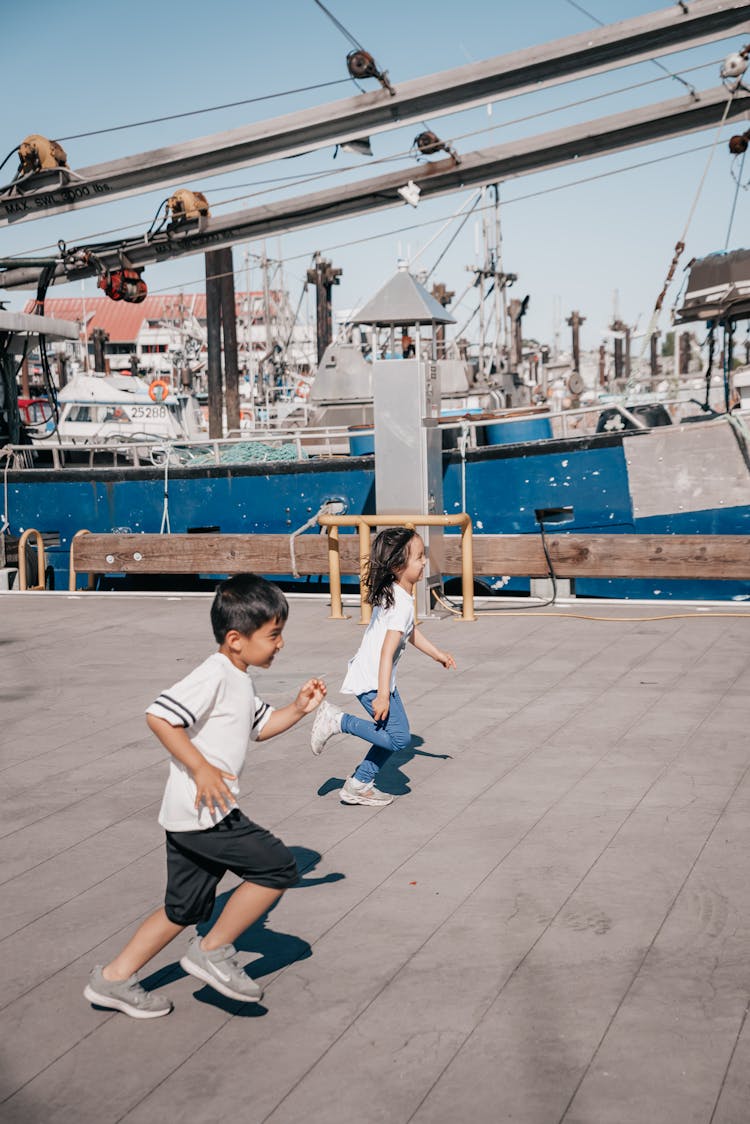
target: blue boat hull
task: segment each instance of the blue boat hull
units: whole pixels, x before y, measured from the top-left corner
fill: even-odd
[[[692,425],[689,433],[661,434],[652,441],[653,432],[609,434],[470,449],[464,461],[455,450],[444,453],[444,509],[448,514],[467,508],[477,534],[530,533],[538,531],[534,510],[542,507],[573,506],[574,518],[563,530],[583,533],[750,534],[750,473],[746,465],[726,452],[738,448],[729,427],[724,426],[704,442]],[[167,485],[168,528],[175,533],[210,527],[225,533],[290,533],[304,524],[327,500],[342,500],[348,512],[376,512],[374,457],[360,457],[170,469]],[[11,472],[8,479],[8,515],[13,535],[29,527],[59,535],[61,545],[50,553],[57,588],[66,588],[71,537],[81,528],[104,533],[117,529],[152,533],[161,530],[165,507],[165,481],[162,469],[89,467]],[[615,580],[577,580],[578,595],[632,598],[744,600],[750,598],[750,582]],[[725,480],[720,474],[706,487],[706,473],[693,466],[700,482],[683,472],[684,454],[694,455],[695,444],[716,445],[718,461],[734,474]],[[501,574],[487,585],[506,592],[528,590],[528,582],[503,582]],[[666,480],[664,461],[678,466]]]

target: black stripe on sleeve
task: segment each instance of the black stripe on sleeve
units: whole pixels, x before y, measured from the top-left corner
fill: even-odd
[[[179,720],[182,726],[186,728],[190,725],[183,715],[178,712],[175,708],[163,702],[160,697],[151,705],[159,707],[175,715]]]
[[[186,715],[189,720],[189,724],[196,724],[196,718],[186,706],[178,700],[167,694],[162,692],[157,700],[157,702],[161,699],[166,699],[180,709]]]
[[[253,730],[255,730],[262,719],[265,715],[269,708],[269,704],[263,702],[261,706],[256,712],[255,717],[253,724]]]

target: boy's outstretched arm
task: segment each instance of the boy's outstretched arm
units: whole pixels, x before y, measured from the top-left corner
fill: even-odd
[[[147,723],[149,727],[169,753],[188,769],[196,785],[196,809],[204,802],[212,815],[217,808],[226,814],[236,802],[224,780],[236,780],[235,775],[223,771],[207,761],[190,739],[185,729],[180,726],[173,726],[164,719],[147,713]]]
[[[451,668],[456,669],[456,664],[455,659],[451,654],[439,649],[427,639],[418,627],[415,627],[410,639],[417,649],[440,663],[447,669]]]
[[[258,741],[264,741],[287,730],[316,708],[323,700],[328,692],[323,680],[312,678],[303,684],[293,702],[283,707],[274,710],[258,735]]]

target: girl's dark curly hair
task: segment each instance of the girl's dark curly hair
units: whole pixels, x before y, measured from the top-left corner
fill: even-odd
[[[387,609],[392,607],[394,603],[393,585],[398,579],[398,571],[402,570],[408,561],[410,543],[416,535],[416,530],[403,527],[385,528],[378,534],[372,543],[369,560],[363,582],[367,602],[374,606],[380,606]]]

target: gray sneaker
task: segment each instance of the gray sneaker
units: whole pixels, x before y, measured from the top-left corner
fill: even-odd
[[[139,983],[135,974],[125,980],[111,981],[103,977],[102,966],[97,965],[92,971],[83,993],[86,999],[93,1004],[106,1008],[120,1011],[134,1018],[141,1019],[155,1018],[169,1014],[173,1008],[172,1002],[163,995],[145,991]]]
[[[311,731],[311,748],[314,755],[320,755],[324,747],[331,737],[341,732],[341,718],[343,711],[338,707],[323,701],[318,708]]]
[[[340,802],[351,805],[386,806],[393,802],[393,797],[375,788],[373,784],[359,781],[352,777],[348,777],[340,792]]]
[[[227,997],[242,1001],[259,1002],[263,995],[263,990],[243,969],[235,958],[236,950],[231,943],[209,951],[202,950],[200,935],[196,934],[189,943],[186,954],[181,958],[180,963],[183,969]]]

